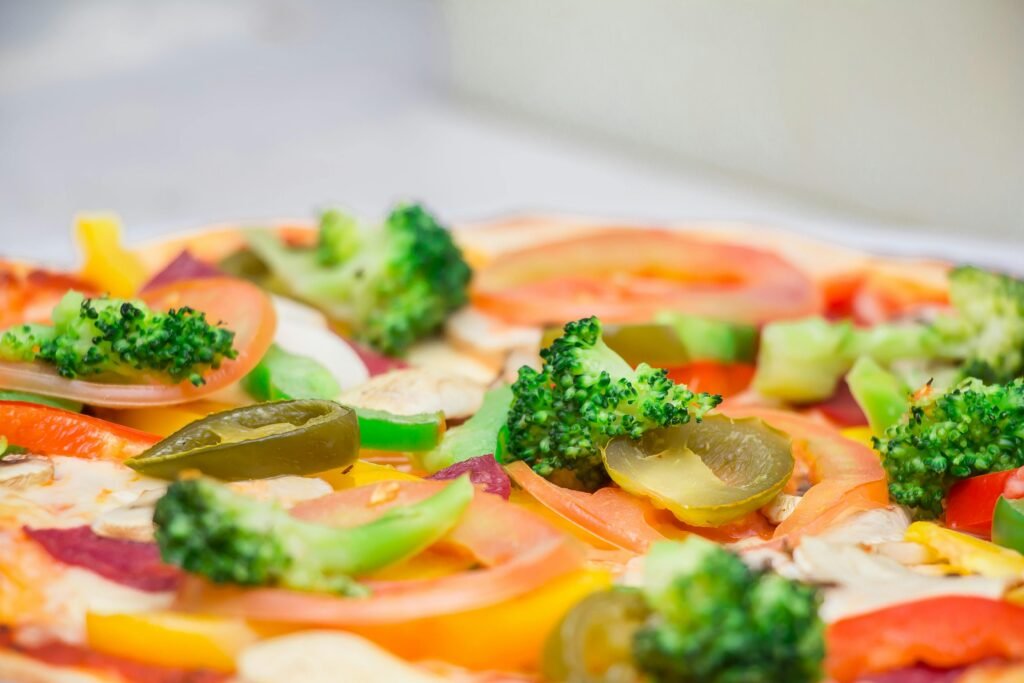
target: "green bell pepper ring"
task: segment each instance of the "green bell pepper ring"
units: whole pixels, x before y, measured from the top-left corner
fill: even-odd
[[[407,415],[399,415],[386,412],[358,407],[352,407],[358,418],[362,449],[405,452],[414,451],[429,451],[439,444],[446,428],[445,418],[442,412]]]
[[[999,545],[1024,553],[1024,499],[1009,499],[1001,495],[996,504],[993,517],[992,532],[992,540]]]

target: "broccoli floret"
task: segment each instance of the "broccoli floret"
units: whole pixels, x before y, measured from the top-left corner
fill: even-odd
[[[1024,378],[1005,385],[987,385],[976,379],[967,379],[945,393],[925,390],[919,393],[904,418],[887,430],[884,437],[874,439],[875,448],[879,452],[888,475],[890,494],[895,501],[912,509],[918,518],[935,518],[942,514],[945,495],[956,481],[976,475],[1024,466]]]
[[[818,615],[820,598],[816,589],[772,573],[750,570],[737,556],[711,542],[693,536],[681,543],[655,543],[646,559],[643,593],[652,614],[634,635],[633,655],[636,665],[655,683],[813,683],[823,678],[824,626]]]
[[[651,429],[687,423],[691,419],[698,420],[721,401],[721,396],[692,392],[686,386],[673,383],[665,371],[641,364],[634,369],[602,341],[600,320],[592,317],[565,324],[563,335],[542,351],[543,370],[539,372],[529,367],[522,367],[512,388],[513,399],[506,425],[508,434],[502,458],[524,460],[539,474],[564,486],[586,490],[595,490],[609,481],[600,451],[613,437],[626,436],[636,439]]]
[[[930,323],[882,324],[869,329],[858,329],[846,322],[829,322],[819,318],[771,323],[763,330],[754,387],[762,394],[795,402],[809,402],[826,399],[834,393],[837,383],[859,357],[866,356],[886,366],[901,360],[928,362],[927,375],[949,379],[953,383],[962,378],[975,377],[988,382],[1005,382],[1024,375],[1024,283],[1011,277],[970,267],[959,267],[950,272],[950,298],[955,312],[941,315]]]
[[[52,312],[53,325],[22,325],[6,331],[0,338],[0,360],[39,361],[52,364],[61,376],[71,378],[100,375],[129,379],[143,373],[160,372],[176,382],[186,379],[198,387],[204,383],[202,372],[208,368],[217,368],[225,358],[236,358],[237,352],[233,347],[234,331],[208,323],[204,314],[187,307],[171,309],[166,313],[154,312],[141,302],[107,298],[87,298],[77,291],[68,291]]]
[[[290,248],[266,231],[253,231],[249,237],[250,247],[266,264],[292,295],[321,309],[334,318],[346,323],[356,338],[385,353],[399,354],[417,340],[436,332],[450,313],[465,304],[471,271],[448,231],[420,205],[402,205],[394,209],[381,227],[363,230],[352,220],[332,210],[324,214],[321,221],[319,245],[310,249]]]
[[[353,528],[337,528],[299,520],[274,503],[262,501],[234,492],[225,486],[206,479],[181,480],[171,484],[155,508],[156,539],[164,561],[202,575],[217,583],[279,586],[298,590],[331,592],[349,595],[364,595],[368,592],[355,578],[418,553],[446,534],[459,520],[474,496],[472,483],[464,476],[433,496],[414,504],[390,509],[374,521]]]

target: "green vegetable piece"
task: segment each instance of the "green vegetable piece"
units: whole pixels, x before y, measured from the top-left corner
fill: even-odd
[[[341,391],[341,387],[330,371],[313,358],[288,352],[276,344],[272,344],[258,365],[242,380],[242,388],[257,401],[297,399],[320,399],[331,400],[337,398]]]
[[[1024,499],[1009,499],[1001,495],[996,504],[993,516],[993,522],[991,534],[993,542],[1005,547],[1024,553]]]
[[[946,493],[953,484],[968,477],[1024,466],[1024,378],[1005,385],[987,385],[976,379],[968,379],[945,392],[931,391],[911,402],[910,409],[900,422],[889,428],[883,437],[873,440],[888,476],[890,494],[894,501],[912,509],[918,518],[936,518],[942,515]]]
[[[677,367],[690,361],[691,357],[685,345],[671,326],[663,324],[623,324],[621,325],[610,325],[603,329],[602,336],[605,343],[631,366],[635,367],[642,363],[661,368]],[[563,334],[562,328],[555,328],[546,333],[543,343],[547,347]]]
[[[799,403],[823,400],[831,396],[840,377],[848,371],[858,357],[868,356],[885,366],[899,360],[928,364],[926,376],[949,379],[948,386],[964,378],[975,377],[989,383],[1004,383],[1024,375],[1024,281],[970,267],[960,267],[950,272],[950,296],[955,312],[938,316],[932,323],[881,324],[868,329],[854,329],[848,322],[830,323],[819,318],[771,323],[763,329],[754,387],[764,395]]]
[[[634,369],[603,342],[601,321],[593,317],[566,324],[563,336],[541,351],[543,370],[539,372],[527,366],[520,368],[518,378],[512,387],[513,397],[507,421],[508,437],[500,455],[503,462],[516,459],[525,461],[539,474],[563,486],[584,490],[595,490],[609,481],[600,450],[613,438],[623,436],[636,439],[648,431],[698,420],[721,401],[721,397],[692,391],[671,381],[665,371],[641,364]]]
[[[654,681],[697,683],[776,683],[815,683],[823,678],[824,626],[818,614],[820,596],[815,588],[770,573],[751,570],[735,555],[713,543],[693,535],[683,542],[654,543],[646,559],[643,593],[652,615],[634,635],[633,652],[636,665]]]
[[[235,332],[208,323],[204,314],[186,306],[163,313],[152,312],[143,302],[106,298],[87,298],[77,291],[69,291],[53,309],[53,325],[21,325],[6,331],[0,338],[0,360],[17,361],[38,361],[53,365],[61,376],[68,378],[95,376],[99,378],[132,379],[144,374],[161,373],[174,382],[186,380],[197,386],[205,383],[201,373],[210,368],[217,368],[223,360],[236,357],[237,352],[233,347]]]
[[[755,418],[735,420],[719,415],[708,415],[699,424],[695,422],[647,432],[637,440],[622,437],[614,438],[604,449],[605,466],[612,479],[625,491],[651,499],[658,508],[667,509],[680,521],[695,526],[720,526],[756,510],[775,498],[792,476],[794,465],[790,438]]]
[[[889,372],[868,356],[859,358],[846,376],[846,381],[857,403],[867,418],[872,432],[877,435],[884,434],[888,428],[897,423],[909,408],[909,398],[910,390],[900,378]]]
[[[82,412],[83,404],[81,403],[62,398],[45,396],[27,392],[8,390],[0,390],[0,401],[15,401],[33,403],[62,409],[78,413]]]
[[[359,444],[359,428],[355,413],[350,409],[330,401],[318,400],[292,400],[251,405],[213,414],[183,427],[139,455],[125,461],[126,465],[147,476],[173,479],[186,470],[194,470],[225,481],[264,478],[288,474],[305,475],[347,466],[357,460]]]
[[[389,355],[400,354],[416,341],[437,332],[448,315],[466,303],[471,272],[449,232],[429,213],[419,205],[400,205],[394,209],[381,226],[362,231],[333,211],[322,216],[319,247],[305,249],[288,247],[268,231],[251,231],[248,237],[249,247],[287,288],[291,295],[319,308],[332,318],[346,323],[357,339]]]
[[[447,430],[438,446],[420,457],[420,463],[427,472],[433,473],[470,458],[497,452],[498,433],[505,424],[512,399],[512,389],[507,384],[487,391],[480,409],[463,424]]]
[[[438,446],[445,431],[445,418],[443,412],[401,415],[359,407],[353,407],[358,419],[362,448],[387,451],[410,452],[430,451]]]
[[[352,596],[368,595],[368,589],[355,581],[358,577],[414,556],[440,539],[457,524],[473,498],[474,490],[468,478],[462,476],[431,497],[414,504],[392,508],[372,522],[350,528],[338,528],[301,521],[274,503],[261,501],[234,492],[224,486],[207,479],[180,480],[172,484],[157,503],[154,518],[157,539],[163,560],[219,583],[278,586],[296,590],[329,592]]]
[[[682,342],[691,360],[712,360],[729,363],[736,362],[751,362],[755,359],[758,333],[755,326],[724,321],[667,311],[657,314],[655,321],[672,327]]]
[[[639,683],[641,677],[632,660],[633,636],[652,613],[638,590],[626,588],[616,588],[595,593],[585,598],[571,609],[547,639],[543,653],[542,666],[545,680],[576,683]]]

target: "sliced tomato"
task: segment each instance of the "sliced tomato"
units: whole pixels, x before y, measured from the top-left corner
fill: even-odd
[[[804,534],[818,532],[851,512],[887,506],[888,494],[885,474],[878,458],[870,448],[844,437],[834,428],[808,417],[785,411],[766,408],[731,406],[722,412],[734,418],[759,417],[771,426],[788,434],[794,441],[794,454],[805,470],[811,486],[804,494],[794,511],[775,530],[772,540],[794,543]]]
[[[1021,659],[1024,655],[1024,609],[1005,601],[965,596],[943,596],[898,605],[841,620],[830,625],[827,630],[827,673],[839,683],[855,681],[868,674],[898,669],[920,663],[941,668],[952,668],[990,658]]]
[[[949,304],[948,275],[950,267],[948,263],[932,261],[913,261],[893,259],[874,259],[869,267],[853,298],[851,307],[854,318],[860,324],[873,325],[899,318],[930,307],[941,307]]]
[[[0,433],[10,442],[37,454],[73,456],[82,458],[111,460],[119,462],[139,454],[160,440],[158,436],[89,416],[39,404],[7,401],[0,401]]]
[[[738,394],[748,388],[752,380],[755,370],[754,365],[742,363],[726,363],[710,360],[702,360],[667,369],[669,378],[677,383],[686,384],[691,390],[716,394],[726,397]]]
[[[526,249],[504,255],[475,273],[471,297],[477,307],[507,322],[530,325],[559,323],[595,314],[606,322],[648,322],[658,311],[671,310],[741,322],[758,323],[773,319],[797,317],[822,312],[821,293],[807,276],[777,255],[744,246],[716,243],[680,232],[650,229],[610,228],[590,235]]]
[[[49,321],[52,309],[70,288],[88,294],[95,293],[92,287],[86,282],[73,275],[34,268],[26,264],[6,261],[0,261],[0,330],[23,323],[44,323]]]
[[[176,384],[159,383],[115,384],[63,378],[51,367],[32,363],[0,362],[0,386],[9,389],[26,391],[69,399],[92,405],[111,407],[139,407],[176,404],[198,399],[213,393],[239,380],[259,362],[272,341],[276,323],[275,313],[270,298],[260,289],[251,283],[230,278],[208,278],[199,280],[181,281],[149,291],[142,298],[155,311],[188,306],[205,313],[211,322],[220,323],[235,332],[234,346],[238,352],[236,359],[224,361],[219,368],[208,372],[205,384],[197,387],[186,381]]]
[[[945,516],[946,524],[951,528],[985,538],[990,537],[995,506],[1000,496],[1010,492],[1009,497],[1021,497],[1016,490],[1006,491],[1012,481],[1015,485],[1024,472],[1024,468],[1015,469],[981,475],[962,480],[952,487],[947,497]]]
[[[524,462],[518,461],[505,466],[513,481],[549,510],[585,533],[614,547],[634,553],[645,553],[652,542],[674,538],[681,538],[693,532],[719,542],[732,542],[752,536],[769,537],[772,529],[763,517],[755,513],[718,528],[698,528],[679,523],[669,512],[657,509],[646,499],[635,496],[615,486],[605,487],[593,493],[581,492],[557,486],[537,474]]]
[[[398,623],[479,609],[521,596],[580,567],[584,558],[579,544],[534,514],[490,494],[478,492],[462,520],[443,542],[444,546],[470,554],[482,569],[429,579],[394,581],[368,581],[373,596],[366,599],[351,599],[279,589],[244,590],[212,586],[198,580],[190,581],[182,595],[182,604],[203,612],[236,616],[255,620],[339,627],[350,627]],[[300,518],[344,527],[367,522],[395,505],[406,505],[429,497],[445,486],[444,482],[401,482],[393,481],[340,491],[296,506],[292,512]]]

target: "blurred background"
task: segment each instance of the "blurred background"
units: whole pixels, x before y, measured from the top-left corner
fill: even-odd
[[[891,252],[948,255],[1024,271],[1024,3],[1019,0],[771,0],[283,0],[138,2],[129,0],[0,1],[0,252],[60,262],[72,258],[67,233],[75,211],[105,209],[121,213],[131,242],[213,221],[308,215],[327,204],[340,204],[366,215],[380,215],[396,199],[420,198],[448,221],[463,222],[535,209],[659,222],[710,219],[762,222]]]

